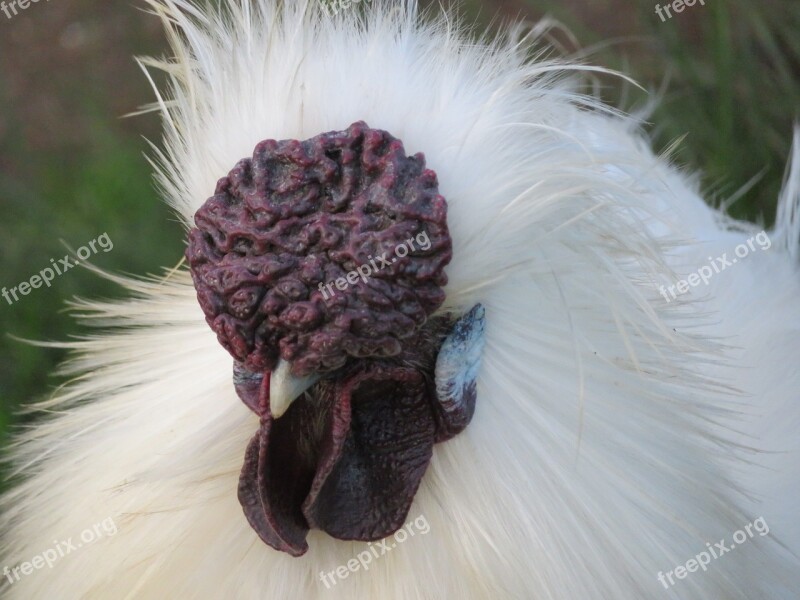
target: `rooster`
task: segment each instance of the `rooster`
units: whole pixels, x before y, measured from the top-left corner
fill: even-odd
[[[770,599],[797,598],[800,548],[800,371],[794,363],[800,331],[800,153],[791,158],[775,228],[766,232],[706,206],[695,180],[652,152],[637,116],[622,114],[581,90],[588,75],[605,70],[553,57],[541,49],[546,26],[512,27],[496,39],[472,42],[450,14],[424,19],[413,0],[380,0],[330,11],[317,2],[148,0],[166,28],[174,58],[141,61],[145,74],[160,68],[170,83],[154,92],[165,129],[163,149],[153,146],[153,161],[163,193],[187,228],[186,264],[157,279],[108,276],[130,292],[125,302],[79,302],[80,316],[106,331],[65,345],[75,354],[62,370],[74,379],[38,408],[47,414],[12,447],[13,473],[22,479],[1,501],[3,596],[12,599],[302,598],[307,599]]]

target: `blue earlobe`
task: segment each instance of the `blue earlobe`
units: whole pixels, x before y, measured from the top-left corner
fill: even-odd
[[[485,310],[481,304],[477,304],[464,316],[459,319],[441,347],[437,359],[435,370],[436,393],[438,402],[437,411],[439,426],[437,441],[443,441],[456,435],[468,425],[474,413],[477,396],[476,381],[485,342]]]

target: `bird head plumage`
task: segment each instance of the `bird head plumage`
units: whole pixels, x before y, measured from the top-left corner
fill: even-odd
[[[186,227],[188,265],[151,280],[111,276],[135,296],[121,303],[79,303],[83,317],[112,329],[111,334],[65,344],[76,353],[65,372],[81,376],[42,406],[62,413],[28,433],[14,455],[18,471],[32,475],[5,497],[2,525],[10,531],[2,557],[27,556],[109,515],[117,517],[118,533],[70,556],[71,567],[33,576],[10,592],[38,598],[56,588],[66,597],[127,598],[202,597],[273,598],[657,598],[662,591],[655,574],[747,522],[747,510],[727,467],[742,451],[724,424],[734,423],[724,341],[702,329],[715,319],[700,307],[663,301],[655,284],[671,276],[670,252],[718,221],[701,200],[696,184],[650,150],[638,117],[625,115],[593,97],[590,75],[606,71],[559,56],[542,42],[552,23],[506,28],[500,36],[474,41],[452,13],[421,15],[415,1],[377,0],[331,14],[314,1],[226,0],[219,7],[182,0],[150,0],[147,5],[165,24],[173,57],[140,60],[145,74],[161,69],[169,84],[154,87],[166,137],[151,152],[160,188]],[[680,582],[686,598],[757,598],[765,572],[778,587],[792,578],[776,544],[764,537],[717,562],[713,571]],[[431,528],[376,556],[373,543],[419,514]],[[372,563],[331,585],[324,576],[368,551]]]

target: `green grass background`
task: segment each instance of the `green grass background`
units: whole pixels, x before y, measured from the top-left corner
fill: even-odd
[[[157,141],[160,127],[156,117],[119,118],[151,100],[151,92],[131,56],[164,53],[163,39],[156,19],[137,9],[137,3],[102,0],[75,0],[35,5],[10,21],[0,14],[0,287],[14,287],[67,253],[60,239],[75,249],[107,231],[115,246],[112,252],[95,257],[93,262],[106,269],[141,274],[176,265],[183,249],[182,232],[154,189],[149,168],[142,155],[147,150],[143,136]],[[675,157],[680,163],[702,172],[712,200],[721,201],[760,175],[731,211],[738,217],[771,221],[789,148],[792,128],[800,106],[800,4],[794,0],[707,0],[662,23],[655,13],[655,2],[611,0],[469,0],[461,6],[466,17],[493,28],[514,18],[538,19],[547,13],[565,24],[591,53],[588,61],[624,70],[650,89],[664,89],[664,96],[650,129],[656,148],[663,149],[680,136],[686,136]],[[64,357],[60,351],[29,346],[11,339],[61,340],[82,333],[63,308],[71,297],[113,297],[120,292],[86,271],[75,269],[10,306],[0,297],[0,449],[7,443],[10,428],[25,423],[18,406],[46,397],[59,382],[51,374]],[[645,95],[610,78],[601,82],[606,99],[630,109],[644,101]]]

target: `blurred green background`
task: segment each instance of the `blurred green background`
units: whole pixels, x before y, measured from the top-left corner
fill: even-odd
[[[0,14],[0,288],[16,286],[67,253],[60,239],[75,249],[107,232],[114,244],[113,252],[98,254],[92,261],[102,268],[138,274],[153,273],[178,264],[183,247],[181,228],[157,195],[145,158],[146,138],[159,141],[159,120],[153,115],[125,119],[119,118],[151,100],[151,92],[132,55],[161,55],[166,51],[159,23],[136,1],[66,0],[34,4],[11,20]],[[686,134],[675,160],[703,173],[710,200],[720,203],[750,182],[752,186],[730,210],[738,217],[771,221],[800,103],[800,3],[795,0],[705,0],[664,22],[656,15],[654,0],[468,0],[460,5],[467,18],[494,28],[513,18],[538,19],[547,14],[559,20],[575,35],[580,47],[564,33],[555,35],[569,52],[588,51],[587,61],[624,70],[651,90],[664,90],[650,132],[658,150]],[[0,448],[5,446],[10,426],[23,423],[18,406],[46,397],[59,382],[51,374],[64,357],[60,351],[29,346],[12,339],[61,340],[81,332],[63,307],[71,297],[113,297],[120,292],[85,270],[74,269],[54,281],[51,288],[40,288],[11,306],[0,297]],[[605,99],[626,109],[642,105],[647,96],[610,78],[599,81]]]

